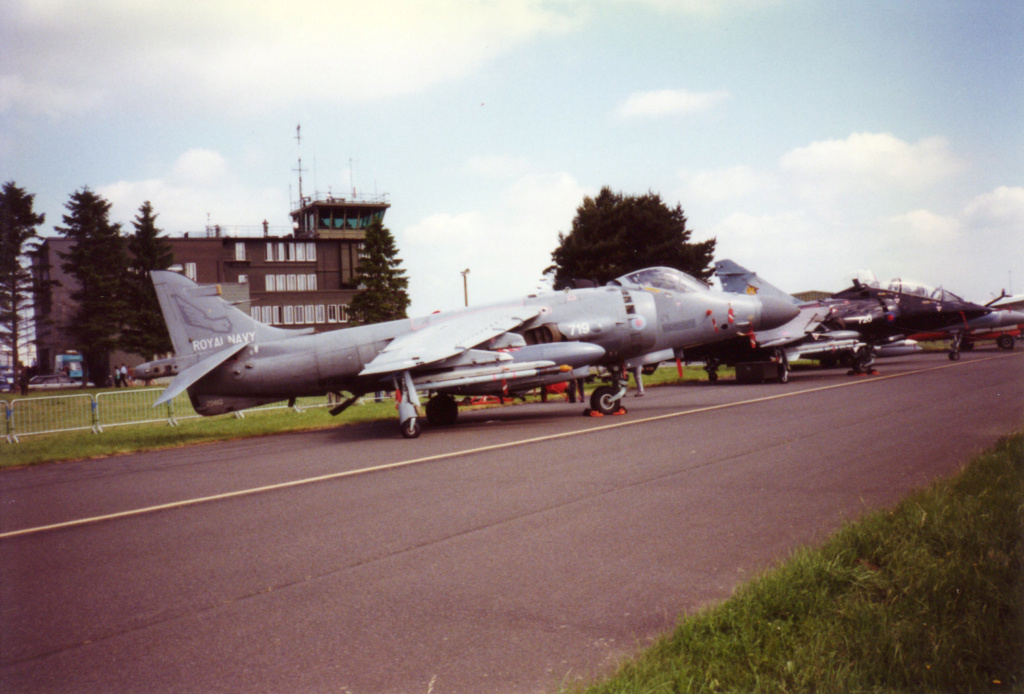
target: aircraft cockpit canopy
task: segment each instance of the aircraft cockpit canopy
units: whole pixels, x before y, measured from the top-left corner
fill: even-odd
[[[637,271],[618,278],[617,282],[621,284],[628,284],[670,291],[682,292],[707,291],[708,285],[676,269],[664,267],[655,267]]]
[[[964,302],[961,297],[941,287],[935,288],[925,284],[908,280],[902,280],[897,278],[891,281],[888,288],[892,291],[918,296],[941,302]]]

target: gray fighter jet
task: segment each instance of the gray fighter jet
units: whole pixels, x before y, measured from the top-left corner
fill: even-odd
[[[421,434],[419,393],[432,393],[425,412],[431,424],[453,424],[459,411],[454,395],[511,394],[587,376],[592,366],[606,366],[609,383],[596,389],[591,396],[591,409],[607,415],[618,410],[626,388],[625,368],[628,360],[659,357],[681,349],[784,324],[799,312],[790,303],[767,297],[747,297],[722,293],[674,269],[653,268],[626,275],[608,286],[532,295],[511,302],[315,334],[308,330],[287,330],[259,323],[221,298],[218,285],[201,286],[174,272],[159,271],[151,273],[176,356],[140,365],[134,370],[137,378],[175,377],[153,405],[164,404],[186,390],[198,414],[215,415],[297,397],[349,393],[349,398],[331,411],[337,415],[363,395],[390,387],[397,392],[401,434],[410,439]]]

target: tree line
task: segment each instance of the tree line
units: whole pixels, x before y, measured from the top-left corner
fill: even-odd
[[[54,226],[57,232],[73,241],[67,253],[60,253],[61,269],[75,279],[77,286],[71,294],[75,307],[67,325],[61,326],[79,347],[88,373],[105,375],[110,352],[116,349],[149,357],[172,350],[169,336],[162,320],[149,272],[169,268],[175,260],[170,244],[156,225],[157,215],[148,201],[143,203],[132,223],[133,231],[125,236],[120,223],[110,221],[111,203],[86,186],[69,196],[62,226]],[[49,290],[37,282],[29,268],[31,255],[42,242],[37,230],[45,221],[45,215],[34,212],[34,195],[8,181],[0,192],[0,341],[13,355],[16,372],[26,366],[19,363],[21,350],[45,316],[35,316],[31,310],[35,294]]]

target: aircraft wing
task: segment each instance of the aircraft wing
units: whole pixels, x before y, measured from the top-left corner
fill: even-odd
[[[768,348],[787,345],[803,340],[813,333],[828,315],[828,309],[820,306],[813,305],[800,308],[800,314],[788,323],[777,328],[757,333],[756,338],[759,347]]]
[[[379,375],[407,370],[442,361],[463,353],[482,343],[507,332],[538,315],[542,308],[538,306],[503,306],[479,311],[468,312],[434,322],[397,337],[363,369],[360,376]]]

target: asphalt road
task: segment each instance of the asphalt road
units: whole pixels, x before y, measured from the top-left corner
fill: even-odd
[[[786,385],[691,384],[651,389],[623,417],[581,418],[581,406],[556,402],[468,413],[454,429],[426,429],[420,440],[403,440],[391,422],[0,472],[0,692],[322,691],[366,693],[546,692],[605,669],[668,629],[685,613],[726,597],[740,584],[802,544],[819,542],[845,521],[894,502],[938,477],[947,476],[1002,435],[1024,428],[1024,354],[977,350],[952,363],[939,353],[880,361],[881,376],[853,378],[837,371],[797,371]]]

